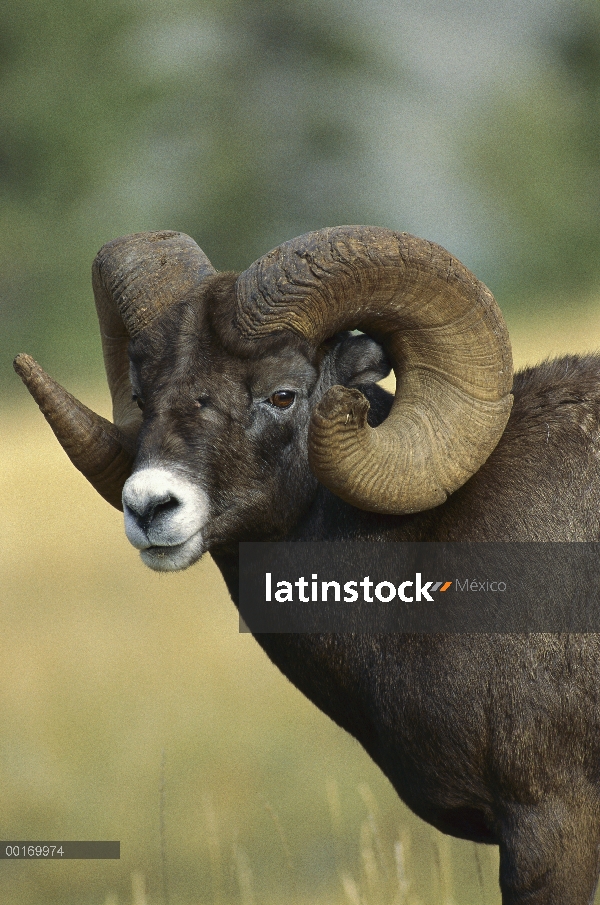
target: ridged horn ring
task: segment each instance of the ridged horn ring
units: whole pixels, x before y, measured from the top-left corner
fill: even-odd
[[[407,513],[436,507],[470,478],[490,455],[503,432],[511,410],[512,361],[507,329],[490,291],[443,247],[407,234],[374,227],[348,226],[315,231],[283,244],[252,264],[237,280],[237,327],[246,339],[289,330],[316,346],[338,331],[357,328],[382,342],[393,364],[398,384],[390,416],[377,429],[367,426],[368,402],[359,391],[336,386],[327,392],[312,416],[309,434],[309,461],[314,474],[330,490],[356,507],[382,513]]]

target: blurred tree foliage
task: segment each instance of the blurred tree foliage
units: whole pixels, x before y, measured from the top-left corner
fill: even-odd
[[[539,295],[550,299],[595,289],[600,281],[600,5],[594,0],[565,4],[562,19],[534,50],[526,78],[508,79],[501,90],[486,98],[472,116],[467,152],[468,172],[492,203],[492,221],[497,231],[497,261],[493,278],[496,291],[509,297]]]
[[[21,397],[10,363],[16,351],[29,351],[61,380],[97,378],[102,369],[89,276],[90,263],[101,244],[118,235],[148,229],[177,228],[193,235],[219,269],[242,268],[282,240],[329,223],[372,222],[411,229],[411,218],[403,208],[401,176],[390,188],[389,166],[395,152],[393,129],[387,164],[382,164],[381,144],[387,121],[402,120],[403,104],[412,92],[413,109],[435,105],[426,85],[408,77],[382,37],[369,28],[368,7],[343,0],[337,16],[325,16],[316,0],[285,4],[272,0],[144,0],[101,0],[93,5],[77,0],[56,3],[4,1],[0,36],[0,385]],[[472,98],[468,127],[462,122],[459,149],[467,192],[474,184],[490,202],[481,244],[496,234],[496,248],[476,265],[504,301],[512,295],[553,294],[598,285],[600,254],[600,8],[594,0],[565,0],[562,19],[544,42],[532,47],[526,78],[507,72],[501,88]],[[403,142],[411,142],[409,117]]]
[[[402,78],[368,33],[343,15],[324,17],[315,0],[280,5],[276,0],[209,0],[200,6],[184,0],[139,3],[134,0],[107,0],[91,5],[81,0],[52,4],[39,0],[5,0],[0,35],[0,310],[0,380],[17,390],[9,363],[16,352],[27,349],[60,378],[98,376],[101,363],[89,278],[90,264],[99,246],[116,235],[149,229],[176,228],[193,235],[219,269],[242,268],[281,240],[327,223],[378,221],[378,212],[368,201],[372,124],[369,120],[369,99],[380,80]]]

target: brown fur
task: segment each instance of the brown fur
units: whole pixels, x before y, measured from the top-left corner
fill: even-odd
[[[131,345],[137,391],[145,398],[145,418],[139,442],[138,464],[158,461],[197,477],[208,494],[215,514],[207,529],[208,544],[235,601],[237,594],[237,544],[240,540],[293,539],[598,541],[600,532],[600,356],[568,357],[524,371],[515,377],[513,412],[499,445],[479,471],[441,507],[412,516],[385,516],[356,510],[316,483],[308,468],[306,438],[310,414],[326,390],[336,383],[360,386],[371,402],[370,421],[378,424],[388,412],[392,398],[373,384],[388,368],[385,356],[371,340],[342,334],[315,350],[282,335],[240,341],[231,321],[231,275],[215,277],[201,299],[186,299],[163,316],[144,337]],[[287,677],[322,710],[359,740],[410,808],[442,831],[476,841],[500,844],[500,880],[504,905],[582,905],[591,900],[597,879],[600,836],[600,635],[257,635],[258,642]],[[293,412],[271,412],[263,400],[277,387],[290,385],[298,390]]]

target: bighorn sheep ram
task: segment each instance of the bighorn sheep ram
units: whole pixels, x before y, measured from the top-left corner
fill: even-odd
[[[600,527],[600,357],[568,358],[512,375],[510,346],[501,315],[489,291],[443,248],[408,235],[370,227],[339,227],[311,233],[277,247],[240,274],[217,273],[192,239],[175,232],[142,233],[104,245],[93,265],[93,282],[107,374],[114,405],[114,425],[93,413],[49,378],[29,356],[19,355],[14,364],[72,461],[109,503],[124,510],[126,535],[149,567],[158,570],[182,570],[210,551],[236,601],[239,541],[292,539],[597,541]],[[600,643],[598,635],[345,635],[261,634],[256,639],[279,669],[326,714],[357,738],[413,811],[446,834],[501,846],[500,881],[504,904],[590,903],[599,871],[600,815]],[[391,367],[398,377],[395,399],[375,384]]]

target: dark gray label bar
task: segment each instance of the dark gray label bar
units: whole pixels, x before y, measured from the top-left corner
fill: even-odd
[[[57,860],[80,859],[120,859],[120,841],[0,841],[0,859],[13,860]]]
[[[502,632],[600,632],[600,543],[393,543],[323,542],[315,543],[240,543],[240,631],[273,633]]]

